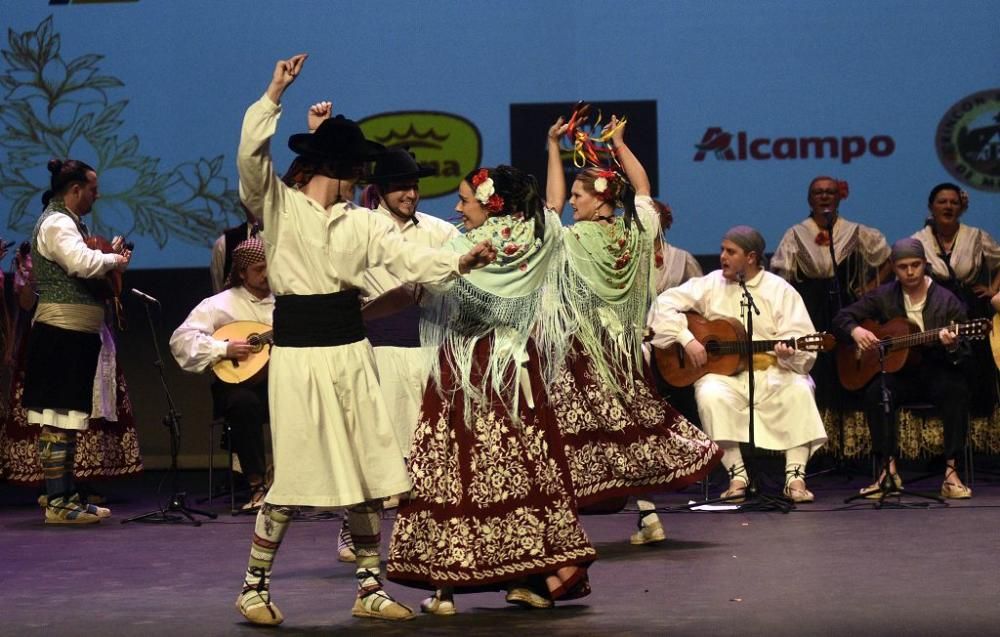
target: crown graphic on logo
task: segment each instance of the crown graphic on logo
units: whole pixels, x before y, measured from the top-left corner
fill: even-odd
[[[389,134],[382,136],[375,136],[375,140],[387,146],[408,146],[412,148],[433,148],[440,149],[442,145],[450,136],[449,134],[439,134],[433,128],[429,128],[425,133],[418,132],[412,123],[405,132],[400,132],[394,129],[390,129]]]

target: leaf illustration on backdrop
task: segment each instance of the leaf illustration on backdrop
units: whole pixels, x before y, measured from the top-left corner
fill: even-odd
[[[91,52],[66,61],[62,56],[60,35],[54,31],[51,15],[33,30],[19,33],[9,28],[6,48],[0,51],[6,66],[0,78],[4,99],[0,106],[0,147],[7,156],[0,160],[0,195],[11,203],[7,227],[28,235],[40,210],[40,197],[48,183],[47,161],[52,158],[79,158],[91,163],[102,178],[100,196],[87,223],[95,232],[109,236],[115,234],[150,237],[162,248],[172,237],[193,245],[208,245],[228,224],[229,218],[240,218],[237,192],[221,174],[224,156],[187,161],[168,169],[160,168],[160,159],[140,153],[140,138],[123,130],[128,101],[112,95],[125,84],[115,77],[101,74],[98,64],[105,56]]]

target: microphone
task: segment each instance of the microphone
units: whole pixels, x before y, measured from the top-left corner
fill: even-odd
[[[132,294],[144,302],[147,303],[155,304],[159,306],[160,302],[155,298],[135,288],[131,288],[130,291]]]

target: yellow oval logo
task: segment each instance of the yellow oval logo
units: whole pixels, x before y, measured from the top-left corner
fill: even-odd
[[[420,193],[422,198],[439,197],[456,191],[463,177],[478,166],[482,156],[482,141],[478,129],[468,120],[458,115],[434,111],[406,111],[377,114],[358,121],[359,125],[367,138],[390,147],[408,147],[415,156],[418,163],[432,166],[437,169],[437,175],[420,179]]]

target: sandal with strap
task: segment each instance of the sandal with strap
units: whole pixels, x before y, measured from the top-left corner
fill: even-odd
[[[256,585],[245,584],[236,601],[236,607],[247,620],[256,625],[269,626],[275,626],[282,623],[284,618],[277,606],[271,602],[268,583],[268,577],[263,568],[256,567],[251,569],[251,573],[259,578]]]
[[[809,503],[814,502],[815,498],[814,494],[806,488],[805,479],[805,475],[800,466],[796,465],[792,470],[786,470],[786,477],[785,486],[783,490],[783,495],[794,503]],[[794,487],[790,485],[796,481],[802,481],[802,487]]]
[[[945,480],[942,485],[940,492],[941,497],[948,499],[970,499],[972,496],[972,489],[963,484],[955,484],[947,481],[947,477],[953,473],[957,475],[956,469],[951,466],[947,466]]]
[[[730,487],[720,495],[720,499],[725,500],[727,503],[738,504],[745,502],[747,489],[750,481],[746,475],[745,465],[741,464],[726,469],[729,475],[731,486],[733,482],[739,481],[743,483],[743,487]]]

